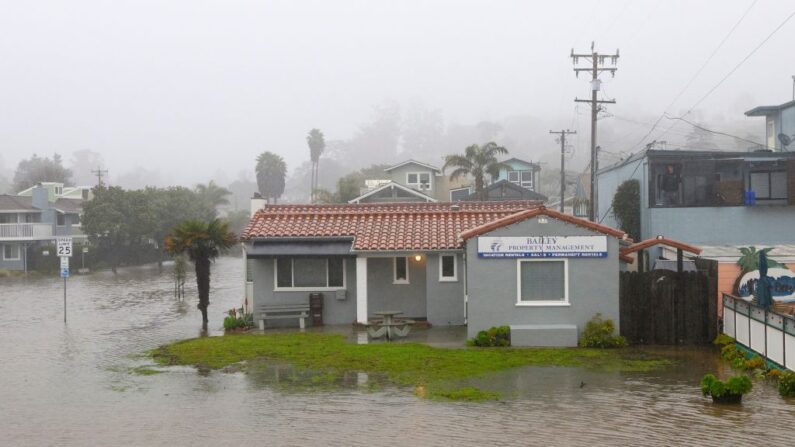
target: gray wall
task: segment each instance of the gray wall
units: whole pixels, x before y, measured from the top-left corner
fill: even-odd
[[[431,182],[431,189],[420,191],[428,195],[436,198],[436,192],[438,188],[438,179],[435,175],[435,172],[427,168],[413,164],[408,164],[384,173],[386,177],[390,178],[394,182],[405,186],[410,187],[406,182],[406,174],[410,172],[426,172],[430,174]]]
[[[614,321],[619,326],[619,275],[618,242],[616,238],[608,236],[608,258],[568,258],[570,307],[533,307],[517,306],[516,259],[482,259],[477,257],[477,239],[473,238],[466,243],[468,290],[468,337],[474,337],[478,331],[494,326],[506,325],[559,324],[575,324],[580,332],[587,321],[597,313]],[[564,223],[549,217],[547,224],[538,224],[534,218],[491,232],[483,236],[561,236],[602,235],[584,228]]]
[[[427,305],[427,318],[430,323],[435,326],[463,325],[465,321],[464,282],[464,276],[463,253],[456,253],[457,261],[457,282],[439,282],[439,264],[441,254],[434,253],[427,256],[427,283],[426,287]]]
[[[309,302],[309,295],[312,291],[274,291],[274,258],[255,258],[251,263],[254,294],[253,303],[255,311],[255,318],[259,313],[258,309],[262,303],[275,304],[305,304]],[[347,298],[343,300],[337,300],[334,291],[317,291],[324,295],[324,305],[323,316],[325,324],[352,324],[356,319],[356,262],[354,257],[346,257],[345,268],[346,276]],[[286,320],[284,325],[297,326],[295,321]],[[268,322],[269,327],[280,325],[276,320],[272,323]],[[308,326],[312,322],[307,322]]]
[[[372,257],[368,258],[368,311],[370,319],[375,317],[374,312],[385,310],[395,310],[403,312],[402,316],[410,318],[415,317],[426,317],[427,313],[426,306],[426,255],[420,261],[416,261],[412,256],[408,256],[409,272],[409,284],[393,284],[393,258],[386,258]]]
[[[24,249],[24,245],[21,243],[8,242],[0,243],[0,269],[20,271],[24,270],[24,258],[25,254]],[[3,256],[4,245],[19,245],[20,259],[18,260],[4,260]]]

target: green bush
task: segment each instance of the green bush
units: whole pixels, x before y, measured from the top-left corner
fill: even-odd
[[[229,330],[242,329],[253,327],[254,322],[253,319],[253,314],[247,314],[242,312],[242,309],[232,309],[228,312],[228,316],[224,320],[223,324],[225,330]]]
[[[733,344],[735,343],[735,339],[725,334],[720,334],[714,339],[713,344],[714,344],[718,346],[724,346],[728,345]]]
[[[795,374],[791,371],[785,371],[780,374],[779,379],[778,390],[781,396],[786,397],[795,397]]]
[[[625,338],[619,335],[614,335],[615,330],[615,326],[612,320],[608,319],[602,319],[601,314],[597,313],[586,325],[579,343],[581,347],[596,348],[618,348],[626,346],[627,342]]]
[[[500,326],[498,327],[493,327],[484,331],[480,331],[470,344],[480,347],[506,347],[510,346],[510,326]]]
[[[731,395],[740,396],[750,392],[753,386],[750,378],[746,376],[734,376],[730,378],[725,382],[718,379],[712,374],[706,374],[701,381],[701,391],[704,396],[710,396],[716,398],[720,398],[726,395]]]

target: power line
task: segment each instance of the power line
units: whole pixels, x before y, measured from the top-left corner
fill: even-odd
[[[696,107],[714,92],[718,88],[757,51],[791,19],[795,14],[795,10],[789,15],[749,53],[736,65],[714,86],[710,90],[691,106],[687,113],[681,116],[687,116]]]
[[[575,134],[578,132],[567,130],[555,131],[550,130],[549,133],[552,134],[560,135],[561,150],[560,173],[561,177],[560,184],[560,195],[561,199],[560,204],[560,211],[564,212],[565,183],[565,156],[566,138],[567,134]]]
[[[723,132],[709,129],[697,124],[687,120],[682,117],[673,117],[666,115],[666,119],[672,120],[676,120],[684,122],[694,127],[695,128],[703,130],[710,133],[726,136],[741,141],[753,144],[757,146],[763,147],[767,149],[771,149],[765,144],[761,143],[740,137]]]
[[[638,146],[644,142],[653,132],[659,124],[670,107],[672,107],[689,88],[723,46],[729,38],[759,0],[754,0],[723,38],[718,45],[712,52],[705,61],[670,103],[664,108],[663,112],[654,123],[648,133],[637,142],[635,146]],[[664,135],[670,128],[661,134]],[[691,112],[689,110],[684,116],[685,116]]]

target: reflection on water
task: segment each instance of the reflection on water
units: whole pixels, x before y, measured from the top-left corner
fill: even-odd
[[[502,392],[506,400],[479,404],[436,402],[416,398],[411,389],[384,388],[382,378],[354,372],[334,379],[292,370],[289,365],[259,364],[247,373],[198,371],[193,368],[169,368],[167,373],[150,375],[132,374],[131,370],[151,363],[139,354],[166,342],[201,335],[201,319],[196,304],[195,285],[189,281],[185,301],[173,299],[170,271],[148,267],[69,278],[69,324],[62,322],[62,284],[58,278],[30,280],[0,279],[0,403],[0,430],[3,445],[194,445],[240,445],[257,441],[269,445],[370,445],[383,443],[417,445],[514,445],[675,444],[714,445],[762,443],[773,444],[789,440],[790,426],[795,419],[795,403],[782,400],[772,387],[758,384],[740,407],[715,406],[699,395],[698,382],[704,373],[724,367],[709,350],[667,348],[661,353],[681,359],[674,368],[648,373],[608,373],[570,368],[522,368],[471,381],[478,386]],[[218,335],[225,310],[238,305],[244,289],[240,259],[222,259],[214,266],[210,331]]]

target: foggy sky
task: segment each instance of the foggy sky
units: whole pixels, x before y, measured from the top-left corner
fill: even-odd
[[[619,102],[608,108],[611,114],[644,122],[654,121],[692,76],[753,1],[741,1],[409,1],[141,1],[4,1],[0,15],[0,153],[7,169],[33,154],[48,155],[58,151],[68,161],[73,151],[88,149],[101,153],[113,178],[136,170],[157,171],[167,182],[189,184],[221,176],[233,180],[242,169],[253,176],[254,157],[266,149],[283,155],[291,169],[309,157],[304,135],[314,126],[323,130],[327,139],[348,139],[370,115],[373,106],[391,99],[406,107],[415,102],[442,111],[445,125],[523,117],[537,129],[578,127],[581,134],[575,142],[581,154],[587,147],[588,108],[575,109],[574,96],[588,97],[587,79],[573,76],[570,50],[587,51],[593,39],[599,51],[621,53],[615,80],[604,75],[604,93]],[[694,115],[707,122],[748,120],[763,133],[763,122],[741,116],[744,111],[761,104],[779,104],[792,99],[794,23],[794,18],[700,106]],[[760,0],[695,82],[668,112],[682,113],[713,86],[795,8],[792,0]],[[602,146],[626,151],[648,131],[648,126],[627,127],[625,120],[621,137]],[[522,149],[538,157],[557,150],[550,135],[539,135],[538,143]],[[618,122],[608,117],[599,122],[607,131]]]

